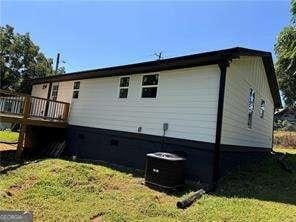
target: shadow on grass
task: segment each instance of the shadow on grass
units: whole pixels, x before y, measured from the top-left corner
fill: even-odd
[[[277,161],[270,156],[260,163],[257,163],[237,170],[221,179],[221,180],[216,191],[210,193],[211,195],[232,198],[236,197],[239,198],[256,199],[266,201],[270,201],[291,204],[296,205],[296,155],[291,154],[287,154],[285,161],[292,169],[292,173],[287,172],[281,167]],[[108,168],[132,175],[133,177],[142,178],[144,183],[144,170],[136,170],[118,165],[104,162],[103,161],[83,160],[78,160],[77,162],[92,164],[108,167]],[[150,188],[179,198],[191,192],[197,191],[198,189],[202,188],[202,184],[187,184],[183,189],[177,190],[166,190],[154,186]]]
[[[240,198],[255,199],[296,205],[296,155],[291,154],[287,154],[285,161],[292,169],[292,173],[285,171],[275,160],[270,157],[260,163],[247,167],[242,168],[226,176],[220,180],[217,190],[209,194],[216,196],[231,198]],[[28,158],[24,161],[20,162],[15,159],[15,151],[2,151],[0,154],[0,165],[3,170],[0,173],[4,173],[16,169],[25,164],[30,164],[30,162],[43,161],[46,157],[37,156]],[[118,165],[100,161],[86,160],[78,160],[74,162],[98,165],[102,166],[125,173],[137,178],[142,178],[142,182],[144,183],[144,170],[136,170]],[[170,191],[159,189],[155,189],[157,190],[179,198],[191,192],[196,191],[201,188],[196,185],[186,185],[182,190]],[[69,161],[69,158],[62,158]]]
[[[1,150],[0,153],[0,174],[6,174],[7,172],[15,170],[21,166],[29,164],[33,162],[35,163],[42,160],[43,159],[41,159],[34,157],[25,156],[25,158],[18,160],[16,157],[16,150]]]
[[[290,167],[292,169],[292,173],[285,171],[279,164],[276,160],[270,157],[260,163],[255,164],[236,171],[221,179],[219,183],[218,189],[212,194],[218,196],[230,198],[241,198],[256,199],[266,201],[278,202],[283,203],[296,205],[296,155],[291,154],[287,154],[285,161]]]
[[[216,191],[210,193],[211,195],[231,198],[235,197],[240,198],[256,199],[266,201],[271,201],[296,205],[296,155],[291,154],[287,154],[285,161],[292,168],[293,174],[286,171],[278,164],[276,160],[270,157],[260,163],[241,168],[222,178]],[[100,165],[116,170],[133,175],[135,177],[140,177],[144,178],[144,170],[136,170],[118,165],[100,161],[80,160],[77,162]],[[172,195],[176,197],[181,197],[191,192],[197,191],[199,189],[203,186],[199,184],[186,185],[182,190],[166,190],[155,187],[148,186],[155,190],[163,192],[169,195]]]
[[[15,158],[16,156],[16,150],[1,150],[0,153],[0,166],[3,168],[14,165],[18,165],[22,163]]]
[[[116,164],[97,160],[96,160],[77,159],[75,162],[87,164],[91,164],[101,166],[103,166],[113,170],[119,171],[123,173],[132,175],[133,177],[142,179],[142,183],[144,186],[145,182],[145,174],[144,170],[135,169]],[[146,186],[154,190],[165,193],[168,195],[172,195],[176,197],[180,197],[184,196],[184,195],[197,190],[197,185],[188,184],[183,187],[179,189],[173,190],[163,189],[159,187],[155,186],[147,185]],[[71,159],[67,158],[62,158],[69,161],[71,161]]]

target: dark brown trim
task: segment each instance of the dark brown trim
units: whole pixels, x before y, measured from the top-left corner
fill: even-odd
[[[224,144],[220,144],[220,154],[223,153],[242,153],[243,156],[243,153],[255,153],[253,152],[260,153],[268,153],[272,151],[272,149],[271,148],[263,147],[258,147],[242,146],[234,145]]]
[[[52,82],[58,82],[76,80],[95,78],[136,74],[168,70],[186,68],[201,66],[207,65],[218,64],[226,60],[237,58],[241,56],[257,56],[262,57],[264,65],[275,106],[277,108],[281,107],[281,102],[276,78],[273,65],[271,53],[263,51],[256,50],[238,47],[234,47],[236,48],[231,48],[222,50],[209,52],[190,55],[166,59],[119,66],[110,67],[90,70],[46,77],[44,78],[35,79],[32,84],[38,84]]]
[[[274,140],[274,131],[275,119],[275,115],[273,115],[273,120],[272,133],[272,139],[271,150],[273,150]],[[274,114],[276,110],[274,107]]]
[[[145,169],[146,154],[158,152],[162,151],[162,146],[164,146],[166,152],[174,153],[186,158],[186,166],[185,173],[187,178],[196,181],[202,181],[211,183],[212,179],[212,175],[214,143],[174,138],[167,138],[162,145],[162,136],[151,135],[106,129],[100,129],[96,128],[70,125],[67,129],[67,147],[65,151],[65,155],[71,156],[75,155],[77,158],[99,160],[106,162],[136,169]]]
[[[220,176],[220,153],[221,135],[222,129],[223,109],[224,103],[225,87],[227,68],[229,66],[229,62],[228,61],[224,61],[224,62],[218,64],[220,69],[221,74],[220,75],[219,91],[218,104],[217,115],[216,128],[215,145],[214,152],[213,173],[213,184],[215,184],[218,180]]]
[[[50,98],[52,87],[52,82],[49,82],[48,91],[47,96],[47,100],[51,99]],[[47,116],[49,108],[49,102],[46,103],[45,112],[45,116]]]
[[[142,170],[145,168],[145,160],[146,154],[162,151],[162,136],[151,135],[106,129],[69,125],[67,129],[67,147],[64,154],[70,156],[74,155],[78,158],[85,159],[99,160],[104,162]],[[166,138],[164,144],[166,152],[175,153],[186,158],[186,165],[185,170],[186,178],[195,181],[212,184],[213,182],[213,160],[215,143],[213,143],[175,138]],[[271,149],[267,148],[230,145],[220,144],[220,175],[223,176],[227,172],[234,169],[239,166],[259,160],[270,153]],[[46,138],[52,135],[51,131],[46,134],[43,132],[35,137],[44,142],[42,136],[46,135]],[[37,128],[36,133],[42,132]]]
[[[269,85],[270,90],[273,98],[275,108],[282,108],[281,98],[280,98],[278,82],[277,81],[274,67],[271,53],[270,54],[266,56],[262,56],[262,59],[266,74]]]

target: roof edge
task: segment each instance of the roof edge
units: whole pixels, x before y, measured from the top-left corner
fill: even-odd
[[[271,53],[270,52],[246,48],[240,47],[231,48],[188,55],[170,58],[166,59],[143,62],[125,65],[115,66],[97,69],[87,70],[46,77],[32,80],[32,85],[53,82],[71,81],[94,78],[98,78],[116,76],[137,74],[168,70],[186,68],[209,65],[218,64],[221,62],[228,61],[235,58],[239,58],[241,56],[257,56],[262,57],[268,81],[276,109],[282,107],[281,99],[279,93],[279,89],[276,77]]]

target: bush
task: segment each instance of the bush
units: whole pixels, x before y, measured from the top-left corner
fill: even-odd
[[[274,130],[283,131],[292,131],[296,132],[296,123],[290,122],[286,120],[280,120],[278,119],[274,121]]]

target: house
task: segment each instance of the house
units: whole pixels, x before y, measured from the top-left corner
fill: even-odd
[[[288,123],[296,124],[296,108],[292,107],[287,107],[285,108],[280,110],[275,113],[275,120],[286,121],[290,122]]]
[[[274,129],[277,130],[292,131],[296,131],[296,108],[294,107],[285,107],[287,108],[277,110],[275,113],[274,117],[275,121],[274,125]]]
[[[67,130],[67,137],[68,145],[67,154],[86,159],[94,159],[140,169],[145,169],[145,155],[152,152],[163,151],[175,153],[186,157],[186,175],[188,179],[199,180],[203,182],[216,182],[219,177],[238,165],[259,160],[268,154],[272,148],[273,117],[275,108],[281,107],[281,102],[271,54],[267,52],[238,47],[228,49],[148,62],[83,71],[38,79],[33,82],[32,95],[49,99],[70,102],[69,124]]]

